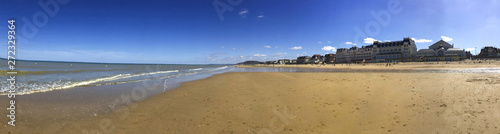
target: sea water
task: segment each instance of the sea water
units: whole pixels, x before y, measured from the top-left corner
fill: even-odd
[[[75,87],[108,85],[115,84],[127,83],[158,79],[173,79],[183,77],[187,77],[197,79],[219,73],[222,73],[228,71],[228,65],[197,65],[175,64],[121,64],[99,63],[64,62],[33,61],[16,61],[16,69],[17,73],[16,78],[17,94],[20,95],[57,90],[70,89]],[[4,64],[0,64],[0,70],[4,70],[0,76],[2,80],[0,83],[1,87],[0,91],[0,95],[6,95],[8,88],[8,81],[5,80],[9,77],[5,72],[8,70],[7,61],[5,60],[0,60]]]

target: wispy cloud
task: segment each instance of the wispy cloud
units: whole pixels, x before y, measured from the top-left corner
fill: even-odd
[[[263,18],[265,16],[262,14],[257,16],[259,18]]]
[[[442,40],[448,42],[453,40],[453,38],[444,36],[441,36]]]
[[[346,42],[345,43],[345,44],[350,45],[354,45],[354,46],[358,44],[354,43],[348,41]]]
[[[252,56],[259,57],[266,57],[266,55],[264,54],[255,54]]]
[[[278,53],[274,54],[279,56],[280,55],[287,55],[287,53]]]
[[[320,42],[316,42],[319,44],[322,44],[321,40]]]
[[[323,50],[326,51],[330,51],[335,52],[338,50],[334,47],[330,46],[325,46],[321,49]]]
[[[215,52],[213,53],[212,53],[207,56],[206,57],[207,60],[213,61],[220,60],[218,59],[222,56],[221,55],[227,54],[228,53],[220,52]]]
[[[369,44],[371,44],[376,41],[380,41],[373,38],[366,38],[365,40],[364,38],[364,43]]]
[[[266,48],[271,48],[271,46],[263,46]]]
[[[295,50],[299,50],[303,48],[300,46],[296,46],[288,49]]]
[[[484,20],[482,26],[484,26],[478,29],[479,30],[482,32],[491,31],[489,30],[494,31],[499,31],[500,29],[500,18],[496,17],[490,17]]]
[[[417,43],[423,43],[432,42],[432,40],[424,39],[420,39],[412,38],[412,40],[413,40]]]
[[[328,41],[326,42],[329,44],[332,42]]]
[[[246,16],[249,12],[249,10],[247,9],[242,9],[238,14],[242,17],[246,17]]]

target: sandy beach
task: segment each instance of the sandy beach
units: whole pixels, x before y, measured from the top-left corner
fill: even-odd
[[[276,64],[266,64],[244,65],[237,65],[237,67],[244,68],[268,67],[295,68],[322,68],[341,69],[364,70],[409,70],[407,69],[416,70],[439,69],[458,69],[481,68],[500,68],[500,61],[497,59],[492,59],[490,60],[475,60],[453,61],[447,61],[425,62],[407,62],[389,63],[372,63],[368,63],[364,64],[360,63],[359,64],[351,63],[323,64],[325,65],[319,64],[288,64],[284,65]]]
[[[205,79],[183,83],[179,88],[167,91],[144,100],[119,108],[108,113],[93,116],[65,117],[60,114],[28,114],[30,107],[18,106],[23,110],[19,111],[19,125],[14,128],[6,125],[2,132],[21,133],[340,133],[496,133],[500,132],[500,108],[498,104],[500,100],[500,76],[495,73],[392,73],[382,72],[300,73],[272,72],[231,72],[218,75]],[[55,107],[49,103],[39,103],[36,108]],[[27,106],[28,101],[18,103]]]

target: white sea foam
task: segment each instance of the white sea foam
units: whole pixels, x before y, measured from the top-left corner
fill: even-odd
[[[202,68],[198,68],[194,69],[189,69],[189,71],[198,71],[204,69]]]
[[[120,74],[112,76],[94,79],[84,81],[76,82],[63,82],[60,80],[53,82],[41,84],[37,83],[21,83],[17,86],[24,89],[22,89],[16,93],[17,95],[32,94],[32,93],[45,92],[49,91],[67,89],[75,87],[88,85],[99,82],[113,81],[116,80],[128,78],[140,76],[159,74],[166,73],[178,72],[178,70],[171,70],[167,71],[162,71],[152,72],[137,74]],[[2,91],[0,95],[6,95],[7,93],[5,92],[7,88],[2,86]]]
[[[164,75],[156,76],[151,75],[165,74],[170,73],[179,72],[179,70],[175,70],[161,71],[142,73],[136,74],[119,74],[111,76],[104,77],[92,79],[81,81],[61,80],[57,80],[50,82],[39,82],[35,81],[25,82],[19,82],[17,85],[18,88],[16,94],[19,95],[31,94],[35,93],[52,91],[56,90],[60,90],[83,86],[97,86],[106,85],[127,83],[132,82],[136,82],[154,79],[161,79],[181,76],[192,75],[200,73],[204,73],[216,71],[223,70],[228,68],[228,66],[222,66],[224,67],[210,68],[200,68],[188,69],[191,71],[176,74],[163,76]],[[0,95],[7,95],[8,84],[2,82],[0,91]],[[139,76],[147,76],[144,78],[137,79],[132,77],[137,77]],[[133,79],[126,79],[131,78]]]

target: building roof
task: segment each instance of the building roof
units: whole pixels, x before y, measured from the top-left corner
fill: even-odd
[[[463,51],[463,49],[459,48],[450,48],[446,51]]]
[[[397,46],[402,46],[406,41],[409,44],[411,44],[412,41],[414,44],[414,41],[409,38],[405,38],[401,41],[385,42],[376,41],[372,44],[378,47],[382,47]]]
[[[442,48],[446,49],[453,48],[453,45],[452,45],[447,42],[443,40],[441,40],[435,43],[430,46],[429,45],[429,49],[438,49]]]
[[[418,52],[434,52],[436,50],[430,49],[422,49],[418,50]]]

